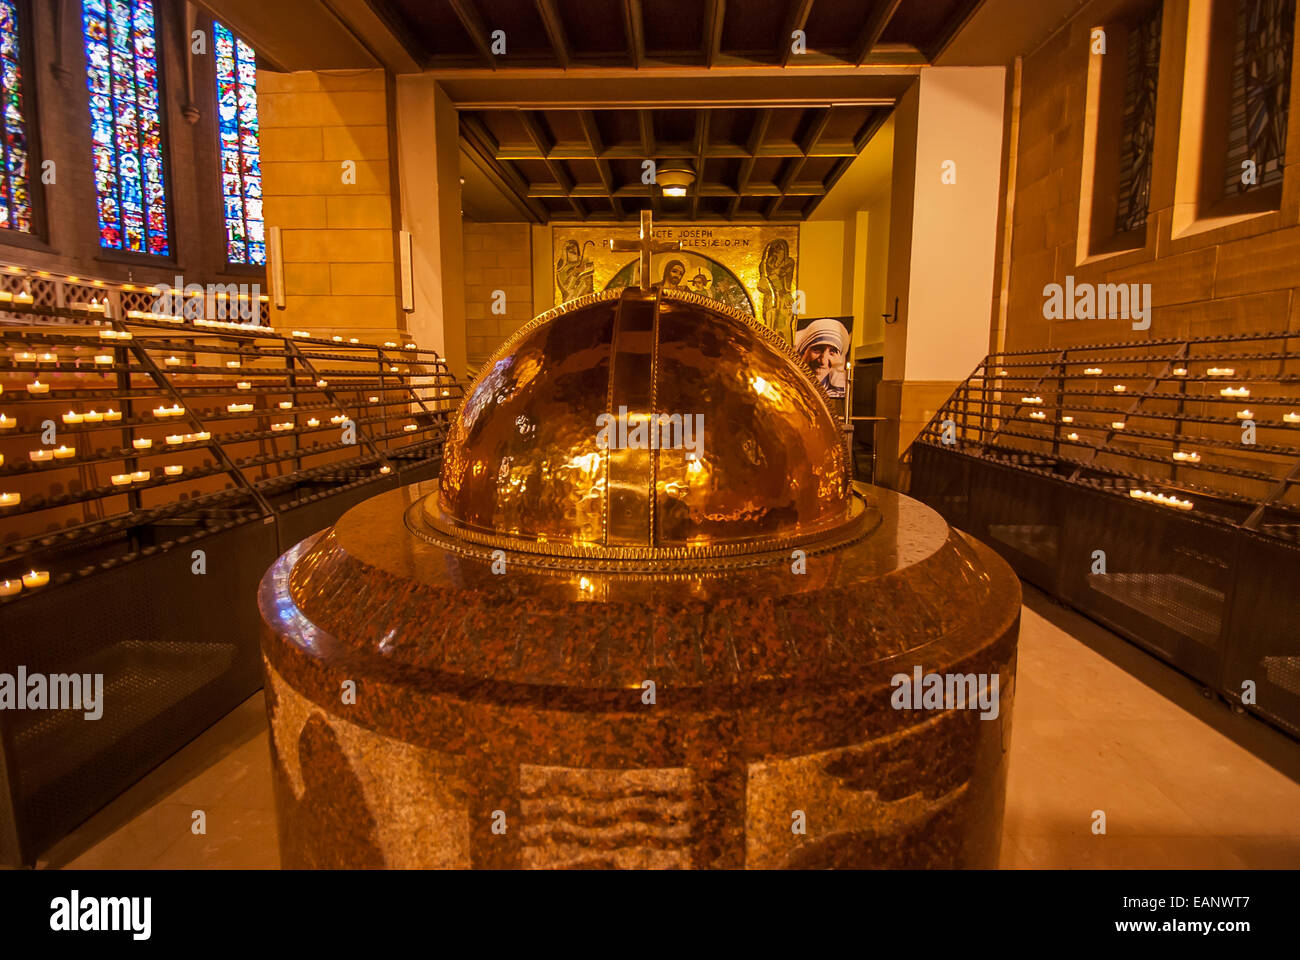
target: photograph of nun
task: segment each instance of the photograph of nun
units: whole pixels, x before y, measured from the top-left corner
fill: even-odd
[[[795,334],[794,349],[824,387],[831,398],[844,398],[846,393],[846,375],[845,362],[851,343],[851,317],[823,318],[801,320]]]

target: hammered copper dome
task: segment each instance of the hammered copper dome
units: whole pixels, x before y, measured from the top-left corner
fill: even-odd
[[[750,555],[789,549],[792,545],[844,543],[863,529],[862,503],[853,494],[841,433],[824,392],[779,337],[750,318],[696,294],[628,289],[573,300],[525,325],[486,363],[466,393],[445,446],[439,495],[425,501],[422,520],[440,541],[571,558],[648,561]],[[642,441],[660,424],[662,443],[657,449],[637,445],[635,429],[642,420]],[[704,427],[699,438],[673,427],[697,423]],[[621,411],[630,442],[619,448]],[[612,426],[601,443],[601,423]]]

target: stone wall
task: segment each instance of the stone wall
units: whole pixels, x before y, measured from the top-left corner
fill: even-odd
[[[1296,202],[1298,184],[1289,184],[1279,211],[1211,227],[1205,221],[1179,231],[1174,214],[1177,198],[1186,194],[1178,179],[1180,130],[1185,137],[1188,119],[1182,115],[1184,59],[1188,32],[1186,5],[1166,3],[1159,75],[1154,168],[1147,241],[1143,248],[1103,256],[1081,257],[1078,247],[1080,201],[1090,199],[1090,186],[1082,182],[1091,29],[1132,8],[1134,4],[1095,0],[1049,41],[1024,60],[1005,345],[1009,350],[1294,328],[1300,275],[1300,206]],[[1045,320],[1043,286],[1063,282],[1071,273],[1079,283],[1150,283],[1153,306],[1150,330],[1135,331],[1126,319]],[[1300,139],[1293,116],[1288,149],[1288,180],[1300,162]],[[1292,103],[1296,103],[1297,72],[1293,70]]]
[[[550,308],[550,303],[535,305],[533,299],[531,231],[529,223],[477,223],[465,221],[463,226],[466,333],[468,367],[474,372],[506,338],[536,314]],[[504,294],[504,313],[493,313],[493,305],[497,290]]]

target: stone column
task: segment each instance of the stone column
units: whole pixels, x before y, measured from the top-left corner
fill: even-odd
[[[428,76],[401,76],[396,80],[398,165],[401,200],[401,228],[411,233],[411,267],[414,309],[407,314],[407,330],[420,345],[437,350],[447,361],[453,374],[466,375],[466,343],[458,121],[456,108],[438,84]]]
[[[995,281],[994,272],[1000,180],[1004,87],[1003,67],[925,68],[896,106],[889,264],[886,309],[898,298],[898,319],[885,327],[884,378],[878,389],[877,411],[889,420],[879,426],[878,481],[891,486],[900,485],[899,458],[943,401],[987,353]]]

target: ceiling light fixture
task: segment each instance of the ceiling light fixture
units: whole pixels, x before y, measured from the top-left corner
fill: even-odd
[[[695,172],[688,162],[681,160],[667,160],[658,165],[655,177],[656,182],[662,189],[665,196],[680,197],[685,196],[689,187],[695,182]]]

